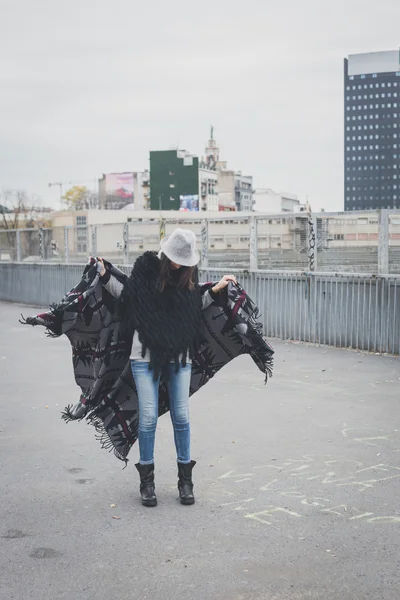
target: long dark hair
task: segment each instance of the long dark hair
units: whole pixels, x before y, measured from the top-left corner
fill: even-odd
[[[178,269],[173,269],[170,261],[164,253],[161,253],[160,261],[161,261],[159,284],[159,288],[162,293],[168,285],[174,285],[179,289],[188,289],[191,291],[195,288],[196,278],[197,267],[188,267],[182,266]]]

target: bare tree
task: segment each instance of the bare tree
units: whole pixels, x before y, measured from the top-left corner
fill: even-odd
[[[49,222],[42,219],[37,219],[35,213],[41,212],[40,200],[35,203],[33,199],[29,199],[25,191],[21,190],[16,190],[4,189],[0,194],[0,230],[5,231],[8,249],[16,252],[16,235],[15,230],[23,228],[30,228],[48,226]],[[33,236],[28,233],[24,242],[28,249],[28,253],[33,241]]]
[[[25,214],[28,210],[28,199],[26,193],[20,190],[3,190],[1,196],[0,209],[2,216],[2,225],[5,230],[18,229],[20,222],[20,215]]]

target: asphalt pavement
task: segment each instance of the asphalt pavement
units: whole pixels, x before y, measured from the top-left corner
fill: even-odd
[[[198,463],[194,470],[196,505],[184,508],[177,501],[175,460],[171,424],[167,415],[160,419],[156,447],[156,481],[159,506],[150,509],[140,506],[136,468],[137,448],[132,449],[128,468],[100,447],[93,428],[83,422],[64,424],[59,415],[64,406],[75,402],[79,394],[74,382],[68,339],[47,339],[43,328],[19,325],[19,313],[36,314],[38,309],[0,303],[0,510],[0,598],[6,600],[201,600],[398,600],[400,596],[400,362],[397,358],[273,341],[277,353],[274,377],[265,388],[263,377],[249,357],[240,357],[229,365],[191,399],[192,453]]]

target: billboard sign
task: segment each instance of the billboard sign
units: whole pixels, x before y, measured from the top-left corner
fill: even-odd
[[[118,209],[130,204],[134,204],[134,179],[137,173],[129,172],[122,173],[113,173],[105,175],[106,183],[106,208],[111,209]]]
[[[199,211],[199,196],[197,195],[182,195],[179,197],[180,201],[180,211],[188,212],[191,211]]]

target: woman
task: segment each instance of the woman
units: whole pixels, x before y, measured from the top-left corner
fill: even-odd
[[[190,447],[189,395],[191,375],[191,361],[199,347],[202,321],[201,312],[215,300],[217,294],[227,286],[229,281],[236,283],[234,275],[225,275],[219,283],[201,295],[200,287],[196,283],[196,266],[199,262],[195,234],[190,230],[176,229],[169,238],[161,240],[161,250],[159,254],[147,252],[136,261],[130,277],[124,285],[106,269],[103,259],[99,259],[100,279],[104,288],[119,301],[120,310],[126,331],[133,339],[130,357],[132,374],[136,385],[139,407],[139,426],[138,435],[140,459],[136,466],[140,476],[140,489],[142,504],[146,506],[157,506],[154,479],[154,447],[158,413],[158,394],[161,377],[165,379],[167,383],[178,466],[178,488],[181,503],[187,505],[195,503],[193,491],[192,470],[196,462],[191,460]]]

